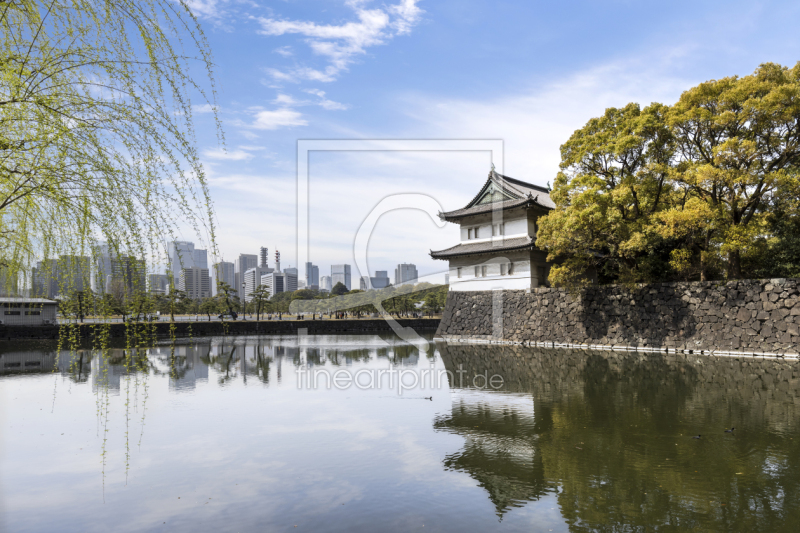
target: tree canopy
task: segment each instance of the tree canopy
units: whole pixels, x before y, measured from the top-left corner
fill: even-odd
[[[537,246],[549,251],[549,258],[560,262],[551,269],[551,281],[561,285],[582,285],[595,276],[601,281],[641,282],[686,279],[707,279],[800,275],[800,246],[793,228],[797,227],[800,192],[800,62],[793,68],[764,63],[752,75],[707,81],[683,93],[674,105],[653,104],[643,109],[636,103],[606,110],[604,116],[592,119],[561,147],[562,160],[552,195],[557,209],[540,219]],[[771,258],[778,249],[783,251],[781,263],[775,265]]]
[[[48,257],[62,251],[91,256],[91,244],[105,240],[114,251],[158,257],[165,240],[181,230],[192,229],[213,242],[212,210],[203,169],[195,150],[191,98],[195,96],[213,105],[214,94],[210,52],[197,21],[184,0],[16,0],[0,3],[0,262],[13,272],[23,272],[35,257]],[[210,82],[205,89],[190,74],[199,70],[206,73]]]

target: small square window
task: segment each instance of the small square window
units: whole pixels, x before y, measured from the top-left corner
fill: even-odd
[[[459,280],[462,276],[462,269],[461,267],[457,267],[457,278],[459,278]]]
[[[472,235],[472,228],[469,228],[468,231],[468,240],[472,239],[473,238]]]
[[[477,227],[476,226],[473,230],[473,235],[475,239],[477,239],[479,234],[479,228]]]
[[[475,266],[475,277],[480,277],[480,268],[479,266]]]
[[[501,264],[500,267],[500,274],[502,275],[506,275],[506,264]]]
[[[482,277],[486,277],[487,273],[487,265],[486,267],[485,265],[481,267],[481,271]]]

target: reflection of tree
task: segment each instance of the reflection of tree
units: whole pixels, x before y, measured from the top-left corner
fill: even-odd
[[[503,409],[513,395],[467,392],[481,397],[481,402],[471,405],[454,404],[451,415],[435,422],[435,427],[465,436],[464,449],[445,458],[445,467],[466,472],[486,488],[499,513],[546,486],[540,479],[559,484],[558,499],[562,514],[572,530],[630,531],[658,528],[756,531],[781,530],[800,520],[800,440],[797,411],[800,393],[792,384],[800,373],[790,361],[714,358],[675,354],[547,351],[535,348],[439,345],[445,367],[455,374],[459,367],[465,369],[464,383],[479,373],[503,375],[506,391],[531,393],[535,401],[535,422],[511,424],[504,421]],[[520,461],[522,446],[517,443],[530,443],[530,462]],[[736,434],[724,434],[723,427],[737,426]],[[701,440],[690,439],[690,435],[704,434]]]
[[[471,402],[464,399],[454,404],[450,415],[437,418],[433,425],[436,430],[457,434],[465,438],[464,447],[458,452],[447,456],[444,461],[445,469],[466,472],[487,491],[499,517],[503,516],[509,508],[522,506],[529,501],[539,499],[547,490],[541,459],[535,448],[535,438],[532,413],[501,405],[494,405],[490,397],[485,401]]]

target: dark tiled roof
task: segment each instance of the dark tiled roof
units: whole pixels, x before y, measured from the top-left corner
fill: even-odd
[[[520,199],[508,200],[501,202],[497,202],[486,204],[481,204],[440,214],[446,220],[455,219],[467,216],[485,213],[489,213],[499,206],[499,209],[506,210],[527,205],[532,203],[530,198],[524,198]]]
[[[441,217],[446,220],[456,219],[466,216],[490,212],[497,205],[493,203],[481,204],[476,205],[489,185],[493,182],[497,189],[512,198],[502,202],[501,209],[505,210],[526,205],[538,205],[552,210],[556,206],[550,197],[549,192],[546,188],[501,175],[493,170],[489,174],[488,179],[477,194],[465,208],[443,213]]]
[[[507,239],[504,239],[500,245],[494,245],[491,241],[475,243],[460,244],[444,250],[438,251],[431,251],[430,256],[434,259],[445,259],[460,256],[472,255],[533,248],[534,244],[533,239],[527,236]]]

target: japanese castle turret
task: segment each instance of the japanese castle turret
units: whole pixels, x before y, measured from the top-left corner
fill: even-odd
[[[535,247],[538,218],[555,208],[548,189],[499,174],[493,169],[489,174],[487,181],[470,203],[461,209],[438,214],[442,220],[460,225],[460,243],[450,248],[430,252],[431,258],[449,261],[449,286],[451,291],[528,290],[546,284],[551,263],[546,262],[547,253]]]

